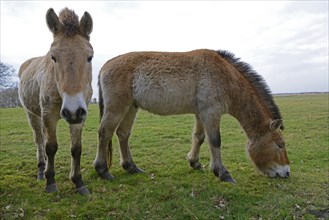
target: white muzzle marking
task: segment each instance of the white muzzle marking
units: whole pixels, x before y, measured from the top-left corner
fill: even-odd
[[[277,165],[275,166],[274,166],[266,170],[265,173],[271,178],[279,177],[284,178],[288,178],[290,175],[290,166],[288,165]]]
[[[61,116],[67,121],[74,124],[77,123],[81,123],[86,117],[87,110],[87,106],[83,95],[83,92],[80,92],[74,95],[68,95],[68,94],[64,92],[63,95],[63,101],[61,111]],[[81,111],[85,112],[83,113],[85,114],[81,114]]]

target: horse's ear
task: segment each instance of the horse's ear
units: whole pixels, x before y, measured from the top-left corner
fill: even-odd
[[[85,12],[80,21],[80,30],[81,34],[89,39],[89,36],[92,31],[93,27],[93,21],[91,15],[87,12]]]
[[[61,31],[62,27],[62,24],[57,15],[54,11],[53,8],[49,8],[46,14],[46,19],[47,25],[50,31],[54,34],[56,34]]]
[[[283,125],[283,121],[280,119],[277,119],[273,120],[270,124],[270,129],[271,131],[275,131],[275,130],[279,129],[283,130],[284,126]]]

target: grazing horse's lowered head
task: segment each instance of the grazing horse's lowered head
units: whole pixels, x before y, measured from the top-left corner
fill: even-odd
[[[232,65],[239,73],[241,77],[241,81],[245,81],[251,87],[242,89],[245,91],[231,92],[233,95],[234,104],[228,112],[239,121],[248,137],[247,146],[247,152],[250,158],[258,170],[263,174],[272,178],[276,177],[287,178],[290,176],[290,164],[285,146],[285,141],[281,131],[284,129],[282,118],[280,111],[274,100],[270,90],[264,79],[248,64],[242,61],[231,53],[227,51],[217,51],[218,54]],[[244,101],[245,103],[241,105]]]
[[[47,55],[51,59],[54,65],[55,78],[59,94],[62,98],[62,106],[60,112],[61,116],[70,124],[78,124],[83,122],[87,115],[87,103],[91,97],[92,91],[91,85],[92,75],[92,68],[91,63],[93,56],[93,49],[89,41],[89,36],[92,31],[93,24],[92,19],[89,13],[85,12],[80,21],[80,24],[78,18],[69,10],[67,9],[60,11],[59,18],[51,7],[47,12],[46,17],[47,24],[49,29],[53,34],[54,39]]]
[[[289,161],[285,147],[285,142],[283,137],[281,133],[281,129],[283,129],[282,119],[276,119],[276,120],[271,121],[267,131],[263,135],[259,136],[253,140],[249,140],[247,143],[247,150],[251,159],[257,168],[265,175],[272,178],[276,177],[287,178],[290,176],[290,170]]]

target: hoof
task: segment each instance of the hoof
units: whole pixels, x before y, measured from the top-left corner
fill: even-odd
[[[135,168],[131,170],[128,171],[130,175],[131,174],[144,173],[144,170],[141,169],[136,166],[135,167]]]
[[[115,179],[115,177],[108,172],[103,173],[105,174],[99,174],[99,175],[102,179],[110,181]]]
[[[144,173],[144,170],[143,170],[139,168],[135,165],[134,166],[128,169],[125,170],[130,174],[133,174]]]
[[[91,194],[89,190],[84,186],[81,187],[76,189],[77,192],[81,195],[87,195]]]
[[[140,173],[144,173],[144,170],[141,169],[137,167],[134,163],[130,162],[126,162],[122,164],[123,169],[127,171],[130,174]]]
[[[198,162],[190,162],[190,167],[191,167],[195,170],[202,170],[202,166],[200,162],[196,161]]]
[[[221,181],[230,183],[235,184],[237,183],[230,174],[230,173],[227,172],[223,174],[219,177]]]
[[[45,190],[47,193],[53,193],[58,191],[57,187],[55,183],[54,183],[50,185],[46,185]]]

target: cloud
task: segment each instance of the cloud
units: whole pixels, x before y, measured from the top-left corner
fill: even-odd
[[[92,15],[94,22],[94,27],[91,40],[95,53],[93,63],[93,78],[94,96],[97,97],[97,75],[102,65],[109,59],[120,54],[132,51],[154,50],[159,51],[184,51],[202,48],[217,49],[225,49],[231,51],[253,66],[256,71],[263,75],[273,92],[287,92],[328,91],[328,1],[272,1],[268,2],[254,1],[156,1],[92,1],[30,1],[1,1],[1,60],[7,62],[16,68],[28,58],[46,54],[52,41],[52,36],[45,23],[45,14],[48,8],[53,7],[57,13],[64,7],[72,8],[80,17],[86,10]]]

